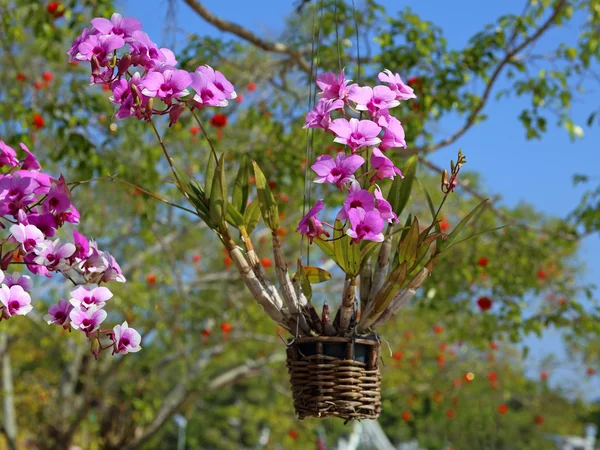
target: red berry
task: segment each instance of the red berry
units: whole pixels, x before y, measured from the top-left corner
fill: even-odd
[[[539,425],[543,424],[544,420],[543,416],[539,415],[536,415],[535,418],[535,423]]]
[[[393,353],[393,358],[396,360],[401,360],[403,357],[403,353],[399,351],[397,351]]]
[[[413,336],[411,332],[409,331],[405,331],[404,335],[405,339],[410,340],[412,337]]]
[[[224,127],[227,123],[227,116],[223,114],[219,113],[216,113],[211,119],[211,123],[214,127],[219,128],[220,128]]]
[[[56,18],[61,18],[64,14],[64,9],[61,2],[50,2],[47,6],[47,12],[52,15]]]
[[[272,266],[272,261],[268,258],[265,257],[260,260],[261,265],[265,268],[268,268]]]
[[[192,126],[190,129],[190,133],[195,136],[196,135],[200,132],[200,128],[197,126]]]
[[[275,181],[270,181],[268,184],[269,188],[272,189],[276,189],[277,185]]]
[[[44,87],[42,83],[39,81],[35,81],[33,84],[34,88],[39,90],[43,88]]]
[[[455,411],[451,409],[448,409],[446,412],[446,416],[451,420],[453,420],[455,417]]]
[[[237,96],[235,100],[238,103],[242,103],[244,99],[243,94],[242,96],[241,94]]]
[[[232,325],[228,322],[223,322],[220,327],[221,329],[224,333],[228,333],[231,332],[232,328]]]
[[[490,372],[488,375],[488,380],[491,381],[496,381],[498,377],[497,376],[496,372]]]
[[[544,280],[546,277],[546,272],[543,270],[538,270],[537,274],[537,278],[540,280]]]
[[[438,365],[440,369],[444,367],[445,365],[445,355],[441,354],[438,354],[436,358]]]
[[[549,376],[548,372],[544,371],[543,370],[540,374],[540,377],[542,381],[547,381],[549,377]]]
[[[489,262],[487,258],[485,257],[481,257],[480,259],[479,257],[478,263],[477,261],[478,266],[482,267],[486,267],[487,266]]]
[[[25,74],[21,73],[17,73],[16,78],[18,81],[22,82],[26,81],[27,77]]]
[[[596,374],[596,370],[594,368],[590,367],[588,368],[587,368],[586,372],[588,376],[592,376]]]
[[[490,349],[495,350],[497,350],[499,347],[498,343],[495,341],[491,341],[489,345]]]
[[[507,413],[508,411],[508,406],[505,404],[501,404],[500,406],[499,404],[498,410],[499,414],[503,415]]]
[[[53,74],[50,72],[44,72],[42,75],[42,77],[44,80],[49,82],[53,80]]]
[[[439,334],[443,332],[443,326],[438,324],[434,326],[433,331],[437,334]]]
[[[439,223],[441,231],[447,231],[450,227],[450,223],[444,219]]]
[[[232,261],[231,257],[227,256],[223,259],[225,265],[228,269],[230,267],[233,261]]]
[[[288,432],[288,436],[293,439],[295,440],[299,437],[299,433],[294,429],[292,429]]]
[[[447,344],[445,343],[441,343],[439,346],[439,350],[440,352],[444,352],[446,350],[447,346]]]
[[[207,329],[203,329],[202,331],[202,335],[207,337],[211,335],[212,331],[213,330]]]
[[[403,420],[406,422],[408,422],[412,420],[412,414],[408,411],[403,411],[401,415],[402,420]]]
[[[483,296],[485,297],[480,297],[477,301],[478,307],[479,305],[480,310],[484,312],[492,308],[492,300],[488,297]]]
[[[419,77],[412,77],[408,79],[407,82],[408,85],[421,85],[422,82],[421,81]]]
[[[44,127],[45,123],[44,117],[39,114],[35,113],[33,115],[33,124],[35,128],[40,129]]]
[[[256,88],[257,86],[255,82],[251,82],[247,85],[247,89],[249,92],[253,92]]]
[[[194,254],[192,258],[193,262],[196,263],[200,262],[201,258],[202,257],[198,254]]]
[[[156,276],[153,274],[148,274],[146,278],[147,283],[152,285],[155,284],[156,280]]]

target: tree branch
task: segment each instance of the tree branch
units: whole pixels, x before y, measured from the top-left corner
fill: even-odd
[[[310,63],[303,57],[301,52],[283,43],[264,40],[249,30],[235,23],[223,19],[217,16],[210,11],[202,4],[197,0],[184,0],[187,5],[207,22],[213,25],[220,30],[233,34],[240,38],[249,42],[257,47],[269,52],[284,54],[289,56],[304,72],[310,72]]]
[[[465,124],[452,135],[436,143],[429,145],[415,148],[411,151],[402,151],[403,154],[408,155],[417,152],[429,153],[449,145],[455,142],[471,128],[475,124],[477,117],[486,104],[495,84],[506,65],[520,52],[534,42],[540,37],[549,29],[560,12],[565,6],[568,0],[559,0],[559,1],[550,17],[538,28],[536,32],[529,36],[520,44],[507,52],[504,57],[497,66],[486,85],[480,101],[478,105],[467,118]]]

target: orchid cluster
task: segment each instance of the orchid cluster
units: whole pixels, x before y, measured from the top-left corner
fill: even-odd
[[[228,101],[237,97],[233,86],[222,73],[208,66],[199,66],[193,73],[176,68],[177,62],[172,51],[167,48],[159,48],[142,29],[141,22],[133,18],[124,18],[115,12],[110,19],[96,18],[91,21],[92,28],[85,28],[67,53],[73,62],[89,61],[91,65],[91,83],[109,86],[112,91],[111,101],[120,106],[115,117],[124,118],[133,116],[141,120],[150,121],[153,115],[169,115],[171,124],[176,123],[185,108],[199,108],[206,106],[227,107]],[[155,103],[158,99],[164,104],[164,108],[156,110]]]
[[[108,288],[94,286],[111,281],[126,282],[117,262],[110,254],[99,249],[97,243],[74,230],[72,242],[62,243],[56,236],[58,230],[66,223],[79,224],[80,213],[72,203],[70,190],[64,178],[55,179],[43,172],[41,165],[24,143],[19,144],[25,155],[20,161],[15,150],[0,140],[0,167],[5,169],[0,175],[0,226],[10,233],[0,241],[0,321],[9,319],[16,315],[25,315],[32,310],[30,291],[32,287],[30,276],[16,272],[11,275],[4,273],[12,263],[23,265],[33,274],[50,278],[58,272],[79,286],[71,292],[71,301],[62,300],[50,308],[45,318],[48,323],[82,331],[94,342],[99,343],[100,331],[107,334],[113,344],[101,349],[112,348],[114,353],[125,353],[139,350],[140,335],[125,323],[117,326],[112,330],[99,330],[100,324],[106,319],[107,313],[102,308],[112,295]]]
[[[320,98],[314,109],[307,114],[305,128],[320,128],[334,135],[333,142],[345,145],[345,151],[339,151],[335,157],[327,154],[318,157],[311,167],[317,176],[313,182],[333,184],[348,195],[335,219],[348,223],[345,233],[355,243],[366,241],[383,242],[385,223],[396,223],[398,219],[390,204],[384,197],[376,182],[387,178],[392,179],[397,176],[403,177],[402,173],[385,154],[387,150],[400,147],[406,148],[405,135],[401,122],[390,114],[390,109],[399,105],[401,101],[416,98],[412,88],[403,83],[399,75],[386,70],[379,74],[379,80],[387,84],[373,87],[350,84],[343,71],[338,75],[328,71],[317,78],[317,85],[321,89]],[[301,220],[297,229],[302,234],[307,236],[312,244],[314,238],[329,237],[329,233],[316,215],[325,207],[320,199]],[[353,112],[359,118],[351,117]],[[340,116],[332,119],[333,114]],[[355,174],[360,169],[360,175]]]

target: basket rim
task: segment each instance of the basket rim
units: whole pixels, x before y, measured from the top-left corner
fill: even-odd
[[[346,343],[353,342],[357,344],[372,346],[379,346],[380,342],[374,337],[376,336],[372,334],[371,339],[367,338],[342,337],[340,336],[321,336],[299,337],[293,340],[289,345],[292,345],[298,343],[329,342],[340,343]]]

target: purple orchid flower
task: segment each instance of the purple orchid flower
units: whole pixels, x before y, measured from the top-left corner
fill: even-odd
[[[159,49],[157,45],[153,42],[145,32],[137,30],[132,33],[132,39],[130,43],[131,51],[131,64],[141,66],[148,70],[150,70],[168,63],[176,63],[172,51],[164,52],[165,49]],[[173,66],[176,64],[169,64]]]
[[[72,305],[64,299],[61,299],[58,304],[53,305],[48,309],[48,314],[44,316],[44,320],[49,324],[60,325],[66,328],[70,328],[70,319],[69,315],[73,309]]]
[[[324,209],[324,205],[322,200],[318,200],[315,204],[300,221],[296,230],[296,231],[308,237],[311,245],[315,237],[319,237],[322,235],[329,237],[330,235],[324,228],[322,224],[316,216],[317,213]]]
[[[103,257],[105,261],[105,269],[99,282],[118,281],[116,282],[124,283],[126,280],[123,274],[119,265],[113,256],[107,252],[103,252]]]
[[[306,125],[302,128],[322,128],[327,131],[331,122],[331,118],[330,113],[335,110],[344,109],[344,101],[337,99],[329,99],[321,98],[313,110],[308,113],[305,118]]]
[[[414,91],[410,86],[404,84],[399,74],[393,74],[390,70],[386,69],[378,75],[379,80],[382,82],[388,83],[390,89],[395,93],[396,99],[401,101],[416,98]]]
[[[88,257],[90,253],[90,248],[88,239],[84,235],[80,233],[76,230],[73,230],[73,236],[75,248],[75,252],[73,253],[72,258],[79,259],[79,260],[84,259]]]
[[[114,344],[114,354],[124,354],[137,352],[141,350],[141,335],[134,329],[129,327],[126,321],[121,325],[117,325],[113,328],[113,332],[110,337]]]
[[[91,25],[103,35],[114,35],[122,37],[126,41],[131,40],[133,32],[141,30],[142,26],[141,22],[134,18],[123,18],[119,13],[114,13],[110,20],[105,18],[95,18],[91,20]]]
[[[360,120],[353,118],[349,121],[343,118],[333,120],[329,126],[329,130],[336,134],[335,142],[349,146],[354,153],[357,149],[364,146],[371,146],[379,144],[382,141],[377,137],[381,129],[376,123],[369,120]]]
[[[16,167],[19,163],[15,150],[6,144],[4,141],[0,140],[0,167],[7,165],[12,167]]]
[[[394,222],[398,222],[397,216],[393,210],[391,205],[383,196],[381,191],[378,186],[374,191],[374,195],[376,200],[376,205],[375,207],[379,212],[382,219],[390,223]]]
[[[75,330],[80,330],[88,334],[97,330],[102,322],[106,319],[107,315],[106,311],[97,307],[97,306],[93,305],[86,309],[82,309],[74,308],[70,311],[69,316],[72,326]]]
[[[28,148],[24,143],[19,143],[22,150],[26,152],[26,156],[21,167],[21,170],[34,171],[41,171],[42,168],[39,162]]]
[[[146,107],[148,101],[148,97],[140,93],[143,88],[141,76],[138,71],[130,78],[129,83],[124,79],[119,79],[112,83],[111,87],[113,94],[109,99],[116,104],[120,104],[120,108],[116,114],[116,118],[124,118],[134,116],[141,120],[142,116],[142,112]]]
[[[370,182],[377,180],[381,180],[385,178],[393,179],[397,175],[403,178],[401,171],[396,167],[393,162],[382,153],[378,148],[374,148],[371,157],[370,161],[372,166],[377,172],[371,177]]]
[[[75,246],[71,242],[60,245],[58,239],[54,241],[47,240],[39,244],[35,249],[36,256],[34,262],[39,265],[47,267],[49,270],[64,269],[68,269],[68,259],[75,251]]]
[[[335,99],[346,100],[358,85],[355,84],[348,86],[348,84],[351,80],[345,78],[343,69],[338,76],[332,72],[327,72],[318,76],[316,82],[318,86],[322,91],[320,94],[325,99]]]
[[[27,275],[21,274],[15,271],[12,275],[8,274],[4,276],[4,282],[9,288],[13,286],[17,286],[17,285],[22,287],[24,291],[30,291],[32,287],[31,277]],[[2,281],[0,278],[0,284]]]
[[[390,148],[407,147],[405,139],[405,133],[400,121],[396,118],[390,115],[386,116],[382,115],[379,119],[378,124],[384,128],[384,133],[381,144],[379,146],[380,150],[385,151]]]
[[[359,167],[365,162],[361,156],[357,155],[346,156],[344,152],[339,152],[335,158],[329,155],[323,155],[317,158],[315,162],[311,167],[315,172],[319,176],[313,180],[317,183],[332,183],[341,189],[343,184],[354,179],[354,174]]]
[[[80,286],[70,292],[71,298],[69,301],[74,307],[81,309],[87,309],[94,305],[101,309],[104,306],[106,301],[113,297],[112,293],[107,287]]]
[[[356,103],[356,109],[359,111],[368,111],[372,118],[375,119],[379,118],[384,112],[391,108],[398,106],[400,102],[396,99],[396,95],[391,89],[386,86],[376,86],[373,88],[368,86],[356,88],[348,98]]]
[[[47,237],[53,237],[55,236],[58,225],[55,218],[53,214],[49,213],[40,214],[36,213],[29,214],[24,217],[21,215],[25,215],[24,211],[20,211],[18,221],[23,224],[28,225],[34,225]]]
[[[21,244],[21,248],[26,254],[34,250],[36,246],[43,242],[45,238],[42,232],[34,225],[29,225],[17,224],[10,227],[10,232],[15,241]]]
[[[199,66],[191,75],[193,80],[191,87],[195,90],[196,94],[194,100],[197,106],[212,106],[223,107],[228,105],[228,99],[235,99],[237,95],[232,84],[228,81],[222,73],[209,66]]]
[[[172,100],[189,94],[188,88],[192,82],[192,78],[188,72],[184,70],[180,70],[169,66],[162,66],[156,70],[148,73],[141,79],[143,88],[141,93],[149,97],[158,97],[166,103],[168,103]]]
[[[79,45],[87,39],[91,35],[99,34],[97,30],[91,30],[88,28],[84,28],[80,34],[73,42],[71,48],[66,52],[70,57],[70,62],[78,62],[77,55],[79,52]]]
[[[11,316],[16,315],[25,315],[33,309],[31,305],[31,297],[21,286],[16,285],[9,288],[7,285],[2,285],[0,289],[0,301],[3,305],[3,315]]]
[[[24,176],[20,173],[18,174],[0,176],[0,215],[11,214],[14,218],[18,217],[20,211],[24,210],[28,205],[35,201],[34,192],[39,185],[33,177]]]
[[[361,208],[354,208],[349,211],[350,227],[346,232],[347,235],[352,238],[352,242],[357,243],[361,241],[366,240],[381,242],[385,239],[382,232],[385,225],[384,219],[383,221],[378,210],[374,210],[367,212]]]
[[[368,212],[375,208],[375,200],[372,194],[367,190],[361,189],[360,184],[356,181],[351,184],[349,193],[344,202],[342,208],[338,214],[336,219],[343,220],[348,219],[350,211],[354,209],[362,209]]]
[[[125,45],[125,41],[121,37],[114,35],[88,35],[86,39],[79,44],[76,59],[82,61],[91,61],[94,55],[100,64],[101,65],[105,65],[110,54],[115,50],[119,49]]]

